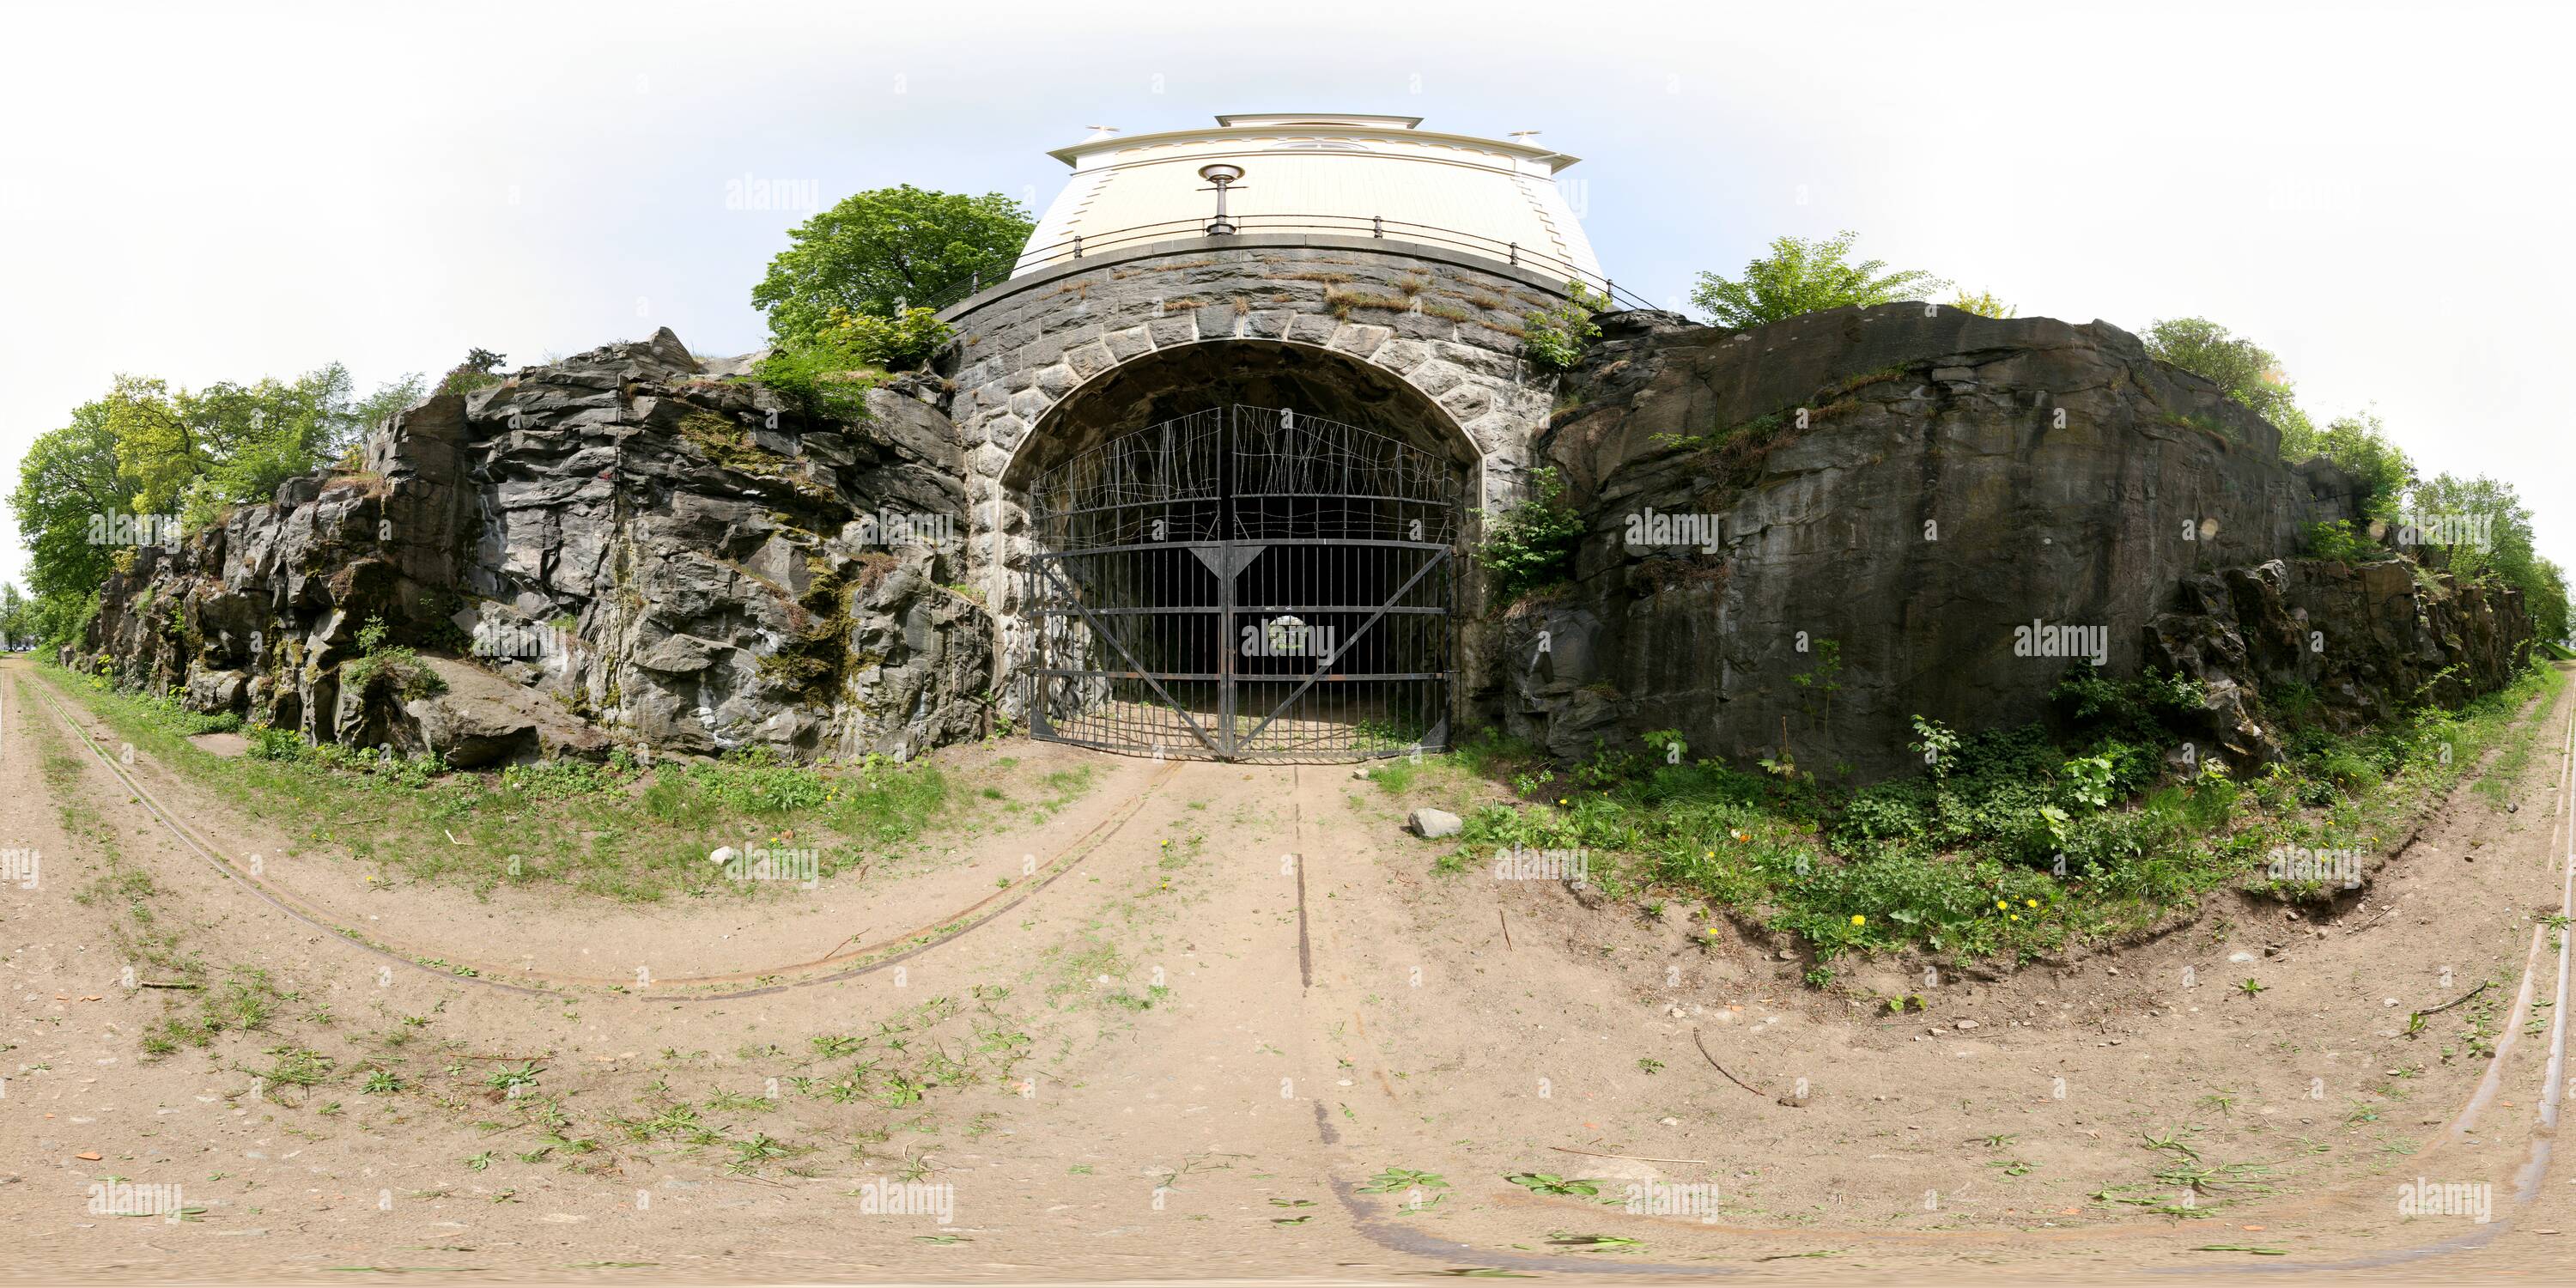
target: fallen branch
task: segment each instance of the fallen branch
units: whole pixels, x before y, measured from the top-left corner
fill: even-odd
[[[1498,907],[1498,917],[1501,923],[1502,932],[1506,942],[1507,950],[1513,947],[1509,933],[1507,913],[1502,909]]]
[[[1708,1160],[1657,1158],[1598,1152],[1571,1148],[1550,1146],[1550,1148],[1559,1152],[1595,1157],[1661,1163],[1708,1165],[1714,1165]]]
[[[139,987],[143,988],[200,991],[204,986],[198,983],[181,981],[147,981],[140,981]]]
[[[1768,1095],[1725,1069],[1706,1048],[1698,1029],[1694,1027],[1693,1034],[1694,1043],[1713,1067],[1732,1082],[1751,1093],[1770,1099]]]
[[[2480,985],[2463,996],[2452,1001],[2429,1009],[2412,1012],[2416,1015],[2431,1015],[2457,1006],[2477,996],[2492,986],[2493,980]]]

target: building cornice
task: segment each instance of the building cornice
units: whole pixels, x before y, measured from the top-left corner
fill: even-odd
[[[1327,137],[1474,147],[1523,161],[1544,164],[1552,175],[1580,162],[1580,158],[1522,144],[1467,135],[1390,126],[1320,125],[1305,127],[1276,123],[1235,127],[1221,126],[1164,131],[1140,135],[1098,137],[1047,153],[1076,171],[1083,168],[1085,162],[1104,153],[1127,149],[1197,141],[1216,142],[1273,137]]]

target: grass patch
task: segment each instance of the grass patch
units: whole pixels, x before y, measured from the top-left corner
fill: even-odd
[[[567,762],[512,766],[496,774],[450,772],[430,760],[307,742],[292,732],[252,725],[250,754],[227,760],[188,742],[194,720],[169,699],[131,694],[54,667],[57,686],[141,750],[248,816],[297,822],[282,844],[289,853],[337,849],[403,878],[463,886],[485,894],[506,883],[642,903],[727,888],[744,894],[766,883],[730,881],[708,855],[719,846],[814,849],[823,876],[915,851],[924,832],[949,819],[950,784],[935,766],[873,757],[860,764],[822,767],[779,762],[762,751],[738,752],[718,762],[643,768],[621,753],[607,765]]]
[[[1924,948],[1965,960],[2030,958],[2139,931],[2229,885],[2296,900],[2330,894],[2314,883],[2274,883],[2263,874],[2276,848],[2383,850],[2428,797],[2449,789],[2492,748],[2497,799],[2529,755],[2538,725],[2518,719],[2527,703],[2553,695],[2564,678],[2555,668],[2538,667],[2456,711],[2420,707],[2390,725],[2339,737],[2315,726],[2293,727],[2285,761],[2237,775],[2209,762],[2171,770],[2166,760],[2200,695],[2178,679],[2105,680],[2080,667],[2057,689],[2050,723],[1962,736],[1918,718],[1916,746],[1931,762],[1925,775],[1852,789],[1823,785],[1785,763],[1771,773],[1605,747],[1567,780],[1494,744],[1480,750],[1488,779],[1507,773],[1522,804],[1484,806],[1467,815],[1462,848],[1437,865],[1458,872],[1507,847],[1585,852],[1593,880],[1615,898],[1689,901],[1801,938],[1822,964],[1847,954]],[[1399,795],[1417,786],[1424,767],[1381,768],[1380,786]],[[1677,740],[1667,731],[1648,750],[1665,751]]]

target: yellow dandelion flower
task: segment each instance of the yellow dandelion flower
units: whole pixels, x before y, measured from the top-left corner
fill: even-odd
[[[1867,920],[1864,914],[1854,914],[1851,918],[1851,924],[1857,926],[1865,925]]]

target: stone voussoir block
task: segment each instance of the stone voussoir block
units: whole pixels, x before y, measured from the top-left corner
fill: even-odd
[[[1335,319],[1321,314],[1299,313],[1294,319],[1287,333],[1288,339],[1321,345],[1329,342],[1340,323]]]
[[[1376,365],[1399,374],[1409,373],[1429,358],[1428,348],[1418,341],[1394,337],[1390,328],[1390,339],[1371,354],[1371,359]]]
[[[1119,358],[1105,341],[1095,341],[1067,351],[1065,357],[1066,363],[1078,380],[1087,380],[1118,364]]]
[[[1104,338],[1104,342],[1116,361],[1123,362],[1153,350],[1157,344],[1152,336],[1149,325],[1141,323],[1127,329],[1111,332]]]
[[[1344,324],[1335,330],[1328,343],[1328,347],[1364,358],[1371,355],[1392,337],[1392,329],[1382,326],[1359,324]]]
[[[1415,366],[1406,376],[1409,383],[1426,396],[1436,399],[1456,388],[1467,379],[1467,373],[1454,364],[1438,358],[1431,358]]]

